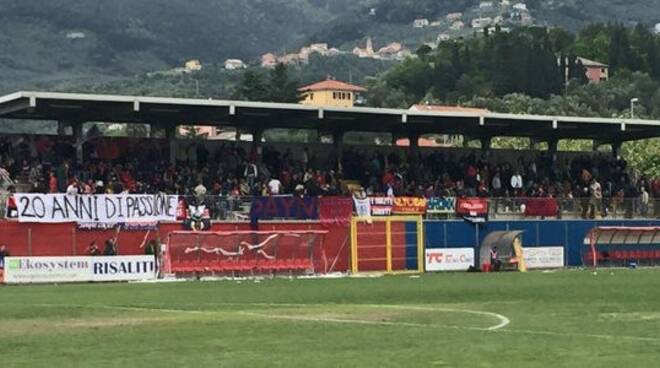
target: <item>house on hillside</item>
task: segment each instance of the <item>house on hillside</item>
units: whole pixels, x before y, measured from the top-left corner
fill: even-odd
[[[370,37],[368,37],[366,43],[366,47],[363,49],[358,46],[353,49],[353,54],[361,58],[374,58],[375,54],[373,47],[373,43]]]
[[[479,29],[481,29],[487,27],[493,23],[493,19],[489,17],[485,17],[483,18],[477,18],[472,20],[471,24],[472,28]]]
[[[301,95],[300,104],[324,107],[353,107],[360,93],[368,91],[365,88],[329,78],[323,81],[299,88],[298,90]]]
[[[450,35],[445,33],[442,33],[437,36],[436,43],[440,43],[445,41],[449,41],[451,39]]]
[[[577,57],[575,61],[576,65],[582,64],[584,68],[586,77],[589,83],[598,83],[602,81],[607,81],[609,78],[609,66],[606,64],[581,57]],[[570,68],[569,64],[570,62],[568,58],[566,58],[565,63],[566,66],[564,74],[565,74],[565,82],[568,82],[570,77]],[[561,59],[558,59],[558,63],[561,64]]]
[[[377,54],[380,58],[387,59],[402,59],[409,55],[410,55],[410,51],[405,48],[402,44],[397,42],[393,42],[382,48],[378,50]]]
[[[524,3],[517,3],[513,5],[513,9],[514,9],[521,11],[525,11],[524,12],[528,11],[527,5]]]
[[[192,59],[185,62],[184,67],[186,72],[192,72],[199,71],[202,69],[202,65],[200,61],[196,59]]]
[[[451,30],[458,31],[463,30],[465,26],[464,22],[460,21],[454,21],[450,27]]]
[[[83,32],[68,32],[66,36],[67,39],[84,39],[86,36],[87,35]]]
[[[268,53],[261,56],[261,67],[270,69],[274,68],[277,64],[278,63],[277,56],[272,53]]]
[[[238,59],[227,59],[224,64],[224,68],[227,70],[233,70],[244,69],[247,67],[245,63],[242,60]]]
[[[577,60],[582,63],[582,64],[586,70],[586,75],[588,80],[592,83],[598,83],[602,81],[607,81],[609,78],[609,65],[600,62],[587,59],[582,57],[578,57]]]
[[[309,48],[312,53],[315,52],[325,56],[326,55],[327,55],[329,51],[328,44],[326,43],[317,43],[309,45]]]
[[[429,26],[430,25],[430,21],[426,18],[418,18],[420,19],[415,19],[413,22],[413,28],[424,28]]]
[[[446,18],[449,23],[452,23],[458,21],[462,19],[463,13],[459,12],[454,12],[456,13],[451,13],[447,14]]]

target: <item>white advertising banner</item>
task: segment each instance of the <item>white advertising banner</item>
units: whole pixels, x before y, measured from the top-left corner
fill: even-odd
[[[120,223],[166,221],[175,221],[178,198],[172,195],[133,195],[129,194],[109,195],[78,195],[56,194],[36,194],[16,193],[15,197],[18,210],[18,216],[19,222],[45,223],[64,223],[68,222],[87,223]]]
[[[559,246],[557,247],[528,247],[524,248],[524,258],[527,268],[534,269],[563,268],[565,264],[564,261],[564,247]]]
[[[474,266],[475,262],[474,249],[470,248],[439,248],[437,249],[426,249],[426,271],[466,271],[470,266]]]
[[[148,280],[157,278],[157,271],[154,256],[88,256],[76,257],[5,257],[4,282],[10,284],[37,283],[82,282],[127,281]]]

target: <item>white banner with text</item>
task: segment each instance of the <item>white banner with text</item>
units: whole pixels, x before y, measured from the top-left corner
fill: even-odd
[[[470,266],[474,266],[475,259],[473,248],[440,248],[436,249],[426,249],[426,271],[467,271]]]
[[[69,257],[5,257],[4,282],[10,284],[37,283],[82,282],[127,281],[149,280],[157,278],[157,270],[154,256],[73,256]]]
[[[64,223],[68,222],[85,223],[120,223],[141,222],[176,221],[177,196],[169,195],[133,195],[129,194],[109,195],[78,195],[56,194],[34,194],[16,193],[15,197],[18,210],[18,216],[19,222],[45,223]]]
[[[564,248],[560,246],[555,247],[524,247],[524,258],[527,268],[532,269],[540,269],[563,268],[565,264],[564,259]]]

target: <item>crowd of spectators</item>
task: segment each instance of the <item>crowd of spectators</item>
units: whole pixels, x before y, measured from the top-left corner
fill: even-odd
[[[176,150],[177,164],[170,164],[167,144],[157,140],[99,139],[85,144],[83,163],[75,163],[76,150],[69,139],[43,136],[0,137],[0,164],[17,183],[29,183],[29,191],[47,193],[152,193],[161,192],[180,195],[255,196],[288,194],[331,195],[342,194],[342,180],[357,181],[369,195],[441,197],[551,197],[563,199],[579,199],[591,201],[595,211],[605,212],[611,201],[633,198],[638,201],[642,212],[654,198],[660,199],[660,180],[637,175],[628,168],[626,161],[608,154],[586,154],[562,159],[548,151],[520,154],[515,162],[494,159],[489,151],[436,150],[428,152],[347,147],[340,154],[331,147],[322,155],[313,153],[307,148],[295,151],[289,148],[279,151],[266,145],[259,150],[231,142],[216,142],[211,149],[197,141],[179,141]]]

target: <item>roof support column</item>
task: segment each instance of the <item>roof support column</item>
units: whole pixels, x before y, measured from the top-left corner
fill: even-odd
[[[76,159],[77,163],[82,164],[84,155],[83,148],[84,142],[85,144],[83,133],[83,122],[75,122],[71,124],[75,141],[76,155]]]
[[[344,132],[339,131],[335,131],[334,133],[333,131],[333,144],[336,155],[337,160],[336,165],[337,170],[341,172],[342,170],[343,143]]]
[[[418,133],[410,133],[408,134],[409,144],[409,150],[410,154],[414,160],[414,162],[417,162],[417,159],[419,155],[419,142],[420,134]]]
[[[472,139],[472,138],[466,135],[463,135],[462,147],[464,148],[468,148],[469,147],[469,143]]]
[[[484,151],[490,150],[492,137],[483,137],[480,140],[481,144],[481,148],[483,152]]]
[[[612,153],[615,159],[616,158],[620,157],[621,154],[622,142],[618,141],[617,142],[613,142],[611,143],[612,149]]]
[[[166,138],[168,142],[169,150],[169,160],[170,164],[175,165],[176,161],[177,144],[176,135],[177,126],[175,123],[174,125],[168,126],[165,129]]]
[[[539,140],[532,138],[530,138],[529,145],[529,150],[532,151],[536,150],[538,146],[539,142]]]
[[[66,128],[69,124],[68,122],[64,121],[58,121],[57,124],[57,134],[58,136],[62,136],[66,135]]]
[[[558,149],[558,139],[553,138],[548,140],[548,149],[551,154],[556,154]]]
[[[251,134],[253,139],[252,142],[252,155],[255,159],[256,162],[261,162],[262,150],[262,144],[261,146],[263,135],[264,129],[259,127],[253,127],[251,130]]]

